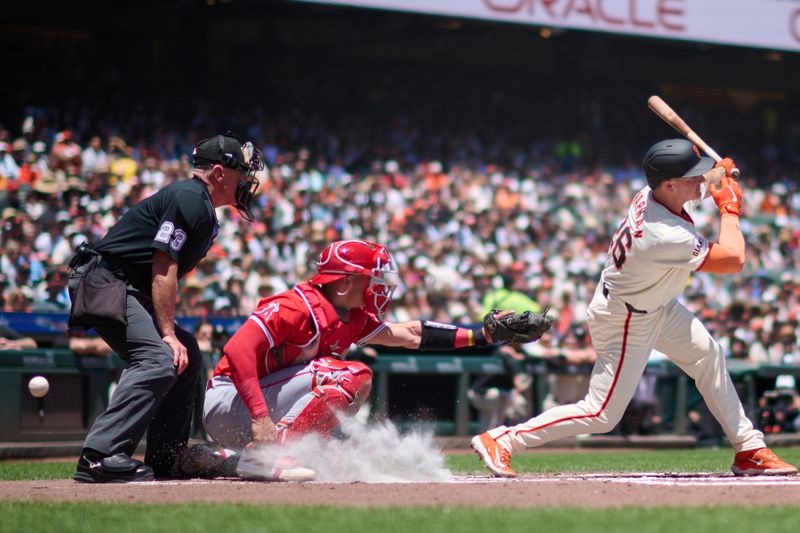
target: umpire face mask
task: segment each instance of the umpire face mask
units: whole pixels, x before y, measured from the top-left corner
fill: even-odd
[[[259,185],[259,182],[255,175],[259,171],[263,170],[264,166],[262,154],[259,150],[255,148],[251,142],[247,142],[241,147],[245,158],[245,163],[237,168],[243,172],[240,182],[237,184],[236,195],[236,202],[235,206],[243,218],[251,223],[254,219],[251,209],[253,200]]]

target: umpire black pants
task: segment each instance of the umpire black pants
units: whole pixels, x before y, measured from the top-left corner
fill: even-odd
[[[147,431],[145,463],[152,468],[157,477],[169,477],[176,459],[188,442],[196,388],[202,367],[202,358],[197,342],[191,333],[176,326],[176,336],[187,349],[189,362],[184,372],[178,375],[173,363],[173,351],[162,340],[153,316],[149,299],[129,286],[127,297],[127,326],[96,326],[96,331],[129,366],[122,374],[106,410],[96,418],[83,445],[107,455],[119,453],[132,454]]]

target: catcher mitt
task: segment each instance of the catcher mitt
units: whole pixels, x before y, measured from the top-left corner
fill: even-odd
[[[483,320],[484,326],[494,342],[506,344],[511,342],[526,343],[538,340],[551,326],[553,318],[547,315],[548,307],[541,313],[536,313],[529,311],[519,314],[515,313],[500,317],[496,316],[502,310],[495,309],[485,315]]]

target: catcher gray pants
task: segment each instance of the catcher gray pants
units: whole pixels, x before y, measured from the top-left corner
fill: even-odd
[[[86,438],[84,446],[107,455],[123,453],[131,456],[147,431],[145,463],[153,469],[156,476],[169,476],[177,456],[187,445],[197,385],[202,366],[202,356],[194,336],[180,327],[175,328],[176,336],[187,349],[189,362],[185,371],[178,376],[173,363],[173,351],[162,340],[151,312],[150,300],[129,286],[126,305],[127,326],[95,326],[96,331],[129,366],[122,374],[106,410],[96,418]]]
[[[233,382],[228,376],[214,376],[210,382],[210,386],[206,392],[204,410],[204,426],[209,436],[216,442],[226,448],[241,451],[252,439],[250,412],[239,395]],[[272,421],[278,421],[287,416],[295,417],[308,404],[313,386],[313,375],[306,364],[286,368],[260,379],[260,384]]]

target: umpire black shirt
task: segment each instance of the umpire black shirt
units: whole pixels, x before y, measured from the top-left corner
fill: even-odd
[[[210,196],[204,183],[195,177],[173,183],[137,204],[125,213],[122,217],[93,248],[107,258],[111,264],[122,269],[132,286],[151,297],[152,271],[154,248],[167,253],[178,264],[178,279],[192,270],[207,253],[219,230],[219,226]]]

